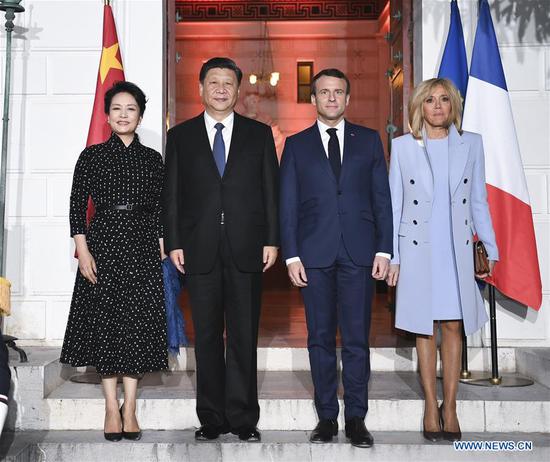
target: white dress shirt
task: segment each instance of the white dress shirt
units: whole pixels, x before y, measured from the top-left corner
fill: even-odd
[[[344,146],[345,120],[343,119],[334,127],[329,126],[317,119],[317,124],[321,137],[322,143],[328,159],[328,144],[330,139],[330,135],[326,131],[331,128],[336,128],[336,134],[338,139],[340,151],[340,157],[341,163],[343,162]]]
[[[217,131],[215,125],[219,122],[223,124],[222,135],[224,141],[225,147],[225,155],[226,163],[228,157],[232,135],[232,133],[234,122],[234,111],[230,114],[224,119],[222,121],[218,121],[211,117],[205,110],[204,117],[206,129],[211,149],[213,150],[214,139]]]
[[[340,154],[342,163],[343,163],[344,147],[345,119],[342,119],[336,126],[332,127],[327,125],[321,121],[317,119],[317,124],[321,137],[322,143],[327,157],[328,159],[328,144],[330,139],[330,135],[326,131],[331,128],[336,128],[336,136],[337,134],[340,150]],[[287,266],[291,263],[301,261],[299,256],[289,258],[285,261]],[[391,259],[391,255],[387,253],[381,252],[377,252],[375,256],[380,256],[388,259],[389,260]]]

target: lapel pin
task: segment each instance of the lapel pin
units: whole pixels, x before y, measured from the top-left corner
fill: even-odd
[[[352,137],[356,135],[354,133],[350,133],[350,137],[351,135]]]

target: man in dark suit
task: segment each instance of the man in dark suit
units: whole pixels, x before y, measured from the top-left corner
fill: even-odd
[[[257,360],[256,351],[261,299],[261,276],[276,260],[279,242],[278,207],[278,165],[272,132],[268,126],[236,114],[233,109],[237,101],[242,72],[233,61],[227,58],[212,58],[201,67],[199,89],[205,109],[203,113],[174,127],[168,131],[166,153],[166,177],[163,201],[165,232],[165,245],[173,262],[181,273],[186,273],[195,333],[195,349],[197,373],[197,412],[201,425],[195,436],[197,440],[209,440],[231,431],[247,442],[261,440],[256,427],[259,416],[257,389]],[[224,350],[224,326],[227,346]]]
[[[343,118],[350,96],[350,82],[338,69],[327,69],[318,73],[312,80],[311,99],[317,110],[317,121],[313,126],[287,139],[282,157],[281,172],[280,216],[282,249],[291,282],[301,289],[305,305],[308,331],[308,348],[315,393],[315,405],[320,420],[309,439],[315,443],[330,442],[338,430],[337,418],[339,410],[337,395],[336,330],[338,325],[341,332],[346,435],[354,446],[370,447],[374,441],[364,422],[368,406],[368,382],[370,374],[369,341],[373,279],[383,280],[387,273],[392,249],[392,212],[386,165],[379,135],[371,129],[350,123]]]

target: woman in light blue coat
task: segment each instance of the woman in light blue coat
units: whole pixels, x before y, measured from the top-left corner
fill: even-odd
[[[425,396],[424,421],[424,436],[430,441],[460,439],[461,435],[456,410],[456,396],[460,371],[462,326],[466,334],[471,334],[481,328],[488,319],[480,291],[475,281],[472,244],[476,234],[486,247],[490,261],[491,270],[499,257],[488,207],[485,180],[483,145],[481,135],[461,131],[462,102],[459,92],[448,79],[432,79],[423,82],[416,88],[409,103],[408,114],[411,132],[393,140],[390,167],[390,184],[392,199],[394,234],[394,255],[387,280],[389,286],[397,283],[396,304],[396,327],[417,334],[416,342],[421,378]],[[436,328],[441,327],[441,350],[444,400],[439,410],[436,393]]]

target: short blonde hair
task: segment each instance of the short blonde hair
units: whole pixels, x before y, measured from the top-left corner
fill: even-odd
[[[462,133],[461,129],[462,117],[462,107],[463,101],[459,91],[449,79],[443,78],[433,78],[422,82],[415,88],[408,104],[408,120],[411,133],[415,139],[422,139],[422,129],[424,125],[423,103],[430,95],[436,86],[442,86],[448,94],[451,104],[451,109],[447,123],[447,128],[453,123],[458,131]]]

